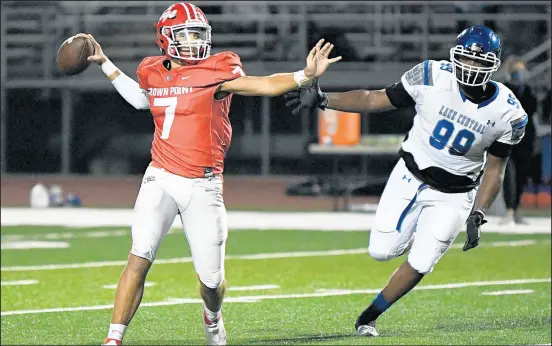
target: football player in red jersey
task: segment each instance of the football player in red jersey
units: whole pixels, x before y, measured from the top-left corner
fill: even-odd
[[[277,96],[297,88],[322,75],[331,63],[339,61],[342,57],[328,58],[333,46],[320,40],[307,56],[305,69],[294,73],[280,73],[269,76],[255,77],[245,75],[239,56],[229,51],[211,55],[211,28],[204,13],[192,3],[176,3],[164,11],[156,25],[157,43],[161,50],[161,56],[146,57],[137,68],[139,84],[119,70],[104,54],[100,46],[90,34],[77,34],[90,38],[95,48],[95,54],[87,59],[98,64],[123,98],[137,109],[150,109],[155,123],[155,130],[151,153],[152,160],[145,173],[135,205],[132,226],[132,245],[127,264],[118,283],[110,328],[104,344],[121,344],[126,330],[141,301],[146,277],[162,239],[178,215],[181,220],[191,251],[195,270],[200,281],[200,294],[203,300],[203,316],[207,344],[226,345],[226,335],[221,312],[226,283],[224,276],[224,258],[227,235],[226,212],[223,199],[223,161],[230,144],[232,131],[228,115],[232,93],[247,96]]]

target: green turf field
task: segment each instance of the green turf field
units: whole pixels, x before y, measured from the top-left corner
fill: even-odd
[[[230,344],[542,344],[551,343],[551,250],[550,235],[517,235],[483,234],[480,247],[465,253],[460,248],[465,238],[463,233],[431,274],[422,281],[418,288],[396,304],[377,321],[381,337],[369,339],[354,336],[353,325],[358,313],[366,307],[404,257],[385,263],[376,262],[366,254],[368,232],[274,231],[230,231],[227,249],[226,274],[230,288],[271,285],[250,290],[229,290],[224,308],[224,316]],[[100,344],[106,336],[115,290],[107,285],[115,285],[124,266],[130,243],[129,228],[76,229],[47,227],[4,227],[1,232],[2,240],[1,344]],[[197,283],[184,235],[176,229],[166,237],[149,276],[143,302],[125,337],[125,344],[202,344],[204,340]],[[63,248],[22,250],[8,247],[35,242],[54,242]],[[519,294],[496,295],[492,292],[513,290]],[[14,285],[25,279],[28,285]]]

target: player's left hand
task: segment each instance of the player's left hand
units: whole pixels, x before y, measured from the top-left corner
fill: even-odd
[[[312,49],[309,54],[306,60],[306,66],[304,70],[305,76],[310,79],[316,78],[321,76],[327,69],[329,65],[342,59],[342,57],[340,56],[330,59],[328,58],[330,53],[334,47],[334,45],[328,42],[322,46],[324,39],[321,39]]]
[[[318,83],[318,78],[315,78],[312,82],[310,86],[301,87],[298,89],[284,94],[285,107],[292,108],[292,114],[295,115],[302,109],[305,108],[310,110],[315,107],[318,107],[323,110],[327,107],[328,103],[328,96],[323,92],[321,90]]]
[[[470,215],[467,220],[466,224],[467,228],[467,239],[465,244],[463,248],[463,252],[469,250],[478,246],[480,238],[480,227],[487,222],[484,218],[485,214],[479,210],[474,210]]]

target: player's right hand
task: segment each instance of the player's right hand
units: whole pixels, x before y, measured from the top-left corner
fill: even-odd
[[[90,34],[78,33],[80,34],[75,35],[75,37],[85,37],[89,39],[94,47],[94,55],[89,56],[87,59],[89,61],[94,62],[100,65],[107,61],[107,57],[103,52],[102,48],[99,43],[95,40],[93,36]]]
[[[289,92],[284,95],[284,100],[286,100],[285,107],[294,107],[292,111],[293,115],[296,115],[300,110],[304,108],[311,109],[317,107],[324,110],[328,104],[328,99],[327,95],[323,92],[321,90],[318,83],[318,78],[315,78],[310,86],[302,87],[294,91]]]

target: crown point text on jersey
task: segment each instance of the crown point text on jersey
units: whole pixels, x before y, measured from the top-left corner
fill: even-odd
[[[459,124],[469,129],[478,133],[483,134],[487,126],[480,123],[463,114],[460,114],[456,111],[444,105],[440,108],[439,114],[446,118],[450,120],[455,121]]]
[[[148,91],[149,95],[158,97],[159,96],[163,96],[180,95],[189,93],[193,92],[193,88],[191,87],[173,86],[175,87],[153,88],[149,88]]]

